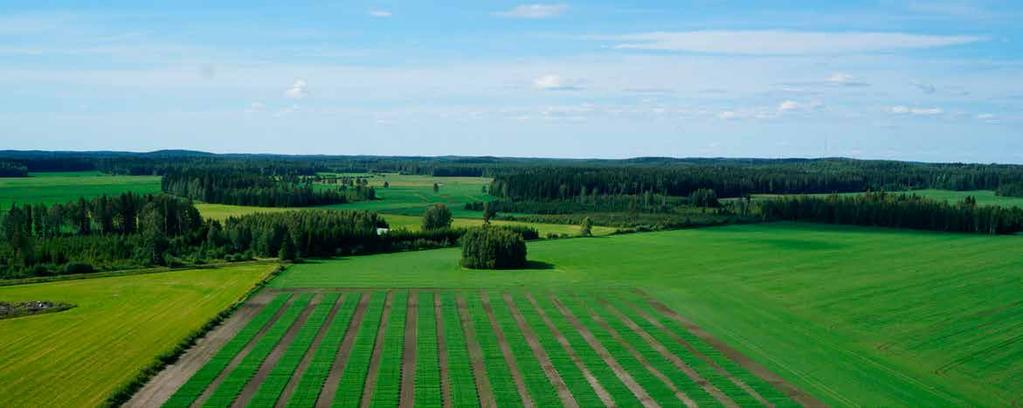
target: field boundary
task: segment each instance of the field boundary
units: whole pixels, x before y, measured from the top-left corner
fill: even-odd
[[[116,270],[102,271],[91,273],[83,273],[63,275],[7,279],[0,280],[0,287],[79,280],[99,278],[127,276],[172,272],[176,272],[200,269],[219,269],[232,266],[267,264],[279,263],[276,259],[258,260],[236,262],[224,262],[190,265],[178,267],[164,267],[136,268]]]

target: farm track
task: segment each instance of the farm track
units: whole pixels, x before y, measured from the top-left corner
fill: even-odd
[[[232,404],[232,408],[242,408],[246,407],[263,382],[269,375],[278,362],[280,358],[285,352],[322,298],[322,295],[316,295],[308,304],[293,324],[288,329],[284,335],[274,347],[270,354],[266,357],[253,377],[251,377]]]
[[[276,312],[271,318],[230,362],[218,375],[195,401],[191,405],[192,408],[202,407],[220,385],[227,377],[245,358],[260,341],[266,332],[270,330],[277,322],[285,312],[295,301],[298,296],[292,295]]]
[[[723,405],[727,408],[738,408],[738,404],[697,372],[648,333],[627,316],[612,305],[602,300],[601,302],[606,309],[636,334],[640,336],[645,342],[659,353],[681,371],[692,381],[701,386],[707,393],[711,395]]]
[[[316,408],[330,408],[339,385],[341,376],[344,370],[354,342],[356,334],[363,321],[370,299],[369,293],[364,293],[361,298],[353,316],[346,331],[333,364],[324,384],[320,392],[315,405]]]
[[[549,380],[554,386],[556,391],[564,406],[571,408],[579,406],[563,379],[554,367],[549,356],[543,348],[538,339],[535,332],[530,328],[521,313],[516,306],[510,294],[504,293],[503,298],[520,331]]]
[[[275,408],[284,408],[297,387],[302,377],[311,363],[316,350],[318,350],[319,346],[338,313],[344,300],[349,296],[356,296],[353,294],[342,294],[335,302],[324,322],[303,358],[292,375],[275,405]]]
[[[273,297],[272,293],[264,292],[251,298],[243,304],[224,322],[201,339],[173,364],[168,366],[144,385],[123,407],[129,408],[139,408],[163,405],[170,397],[180,387],[202,367],[256,315],[260,312]]]
[[[457,308],[461,324],[465,337],[475,380],[477,384],[477,390],[480,401],[481,408],[496,408],[497,406],[492,387],[487,374],[484,359],[483,352],[476,338],[476,334],[471,322],[467,305],[463,296],[459,294],[456,299]]]
[[[628,373],[586,327],[582,325],[576,316],[564,306],[558,298],[552,295],[551,299],[555,306],[580,334],[588,344],[603,360],[613,371],[616,375],[645,407],[650,408],[659,406],[647,393],[645,389]]]
[[[532,295],[527,293],[526,297],[532,305],[551,333],[561,345],[572,361],[582,373],[586,380],[605,406],[610,407],[616,406],[615,402],[608,391],[603,387],[578,356],[572,346],[564,336],[557,328],[546,314],[543,309]]]
[[[536,406],[526,387],[525,382],[504,333],[501,329],[494,314],[493,310],[489,297],[484,290],[480,295],[482,307],[490,323],[491,329],[495,335],[500,349],[503,355],[516,388],[520,395],[524,407],[531,408],[535,408]]]
[[[824,403],[809,395],[761,365],[705,331],[693,322],[687,319],[665,305],[649,297],[644,292],[638,292],[647,302],[663,315],[679,323],[694,335],[718,350],[729,359],[737,363],[747,371],[772,385],[794,401],[805,407],[826,407]]]
[[[441,396],[443,408],[452,408],[453,405],[451,399],[452,394],[446,337],[444,333],[444,324],[442,312],[442,302],[440,294],[435,293],[433,306],[435,315],[436,332],[438,352],[438,363],[440,374]]]
[[[417,343],[418,301],[418,292],[414,291],[409,293],[407,307],[404,337],[404,346],[402,354],[401,381],[399,408],[409,408],[414,407],[415,401],[415,384]]]

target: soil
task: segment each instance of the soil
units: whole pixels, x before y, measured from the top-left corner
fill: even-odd
[[[477,390],[482,408],[497,408],[496,400],[493,394],[491,385],[487,376],[486,370],[483,357],[483,353],[476,338],[475,331],[470,320],[467,304],[463,296],[459,294],[456,299],[457,307],[461,324],[464,332],[474,376],[477,384]]]
[[[297,387],[301,379],[311,362],[316,350],[318,349],[329,327],[335,319],[344,299],[352,294],[342,294],[337,300],[328,314],[316,336],[310,345],[309,349],[297,367],[291,378],[279,397],[277,402],[274,408],[284,408]]]
[[[415,291],[411,291],[407,301],[407,306],[404,339],[404,347],[402,357],[402,363],[400,396],[399,405],[400,408],[414,408],[417,343],[418,301],[418,293]]]
[[[535,404],[528,392],[525,383],[503,331],[497,323],[489,298],[486,291],[481,291],[481,303],[491,325],[491,329],[495,334],[500,349],[508,366],[511,375],[516,388],[520,395],[524,407],[531,408],[535,408]]]
[[[382,352],[389,320],[389,316],[393,305],[394,292],[388,292],[385,301],[374,343],[374,345],[361,399],[360,408],[368,408],[371,404],[379,372],[380,361],[382,358]]]
[[[443,408],[452,408],[450,375],[448,362],[446,338],[444,334],[444,323],[442,315],[442,304],[441,297],[435,293],[434,300],[434,309],[436,328],[436,332],[438,351],[438,362],[440,373],[440,378]]]
[[[356,334],[363,321],[370,299],[370,295],[364,292],[360,300],[346,330],[345,335],[339,348],[332,367],[325,381],[315,405],[316,408],[329,408],[332,403],[338,387],[343,372],[355,340]]]
[[[571,408],[579,407],[563,379],[554,367],[549,357],[538,340],[535,332],[529,327],[509,294],[505,293],[503,296],[504,300],[507,305],[528,345],[539,362],[541,367],[551,382],[555,387],[556,391],[564,406]]]

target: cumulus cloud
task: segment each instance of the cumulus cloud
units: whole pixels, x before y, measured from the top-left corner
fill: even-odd
[[[494,15],[502,17],[512,18],[539,19],[550,18],[560,16],[568,10],[568,6],[564,4],[524,4],[505,11],[495,12]]]
[[[877,32],[817,32],[760,30],[716,31],[656,32],[597,37],[593,39],[620,41],[614,48],[629,49],[696,52],[705,53],[759,55],[790,55],[863,53],[910,49],[932,48],[966,44],[982,41],[984,37],[972,36],[956,36]]]
[[[563,90],[575,90],[582,89],[574,82],[576,81],[567,80],[558,75],[550,74],[538,77],[533,80],[533,87],[540,90],[554,91]]]
[[[928,116],[939,115],[945,112],[942,108],[935,107],[926,108],[922,107],[910,107],[903,105],[896,105],[887,109],[889,113],[900,115],[913,115]]]
[[[374,9],[376,10],[371,10],[367,13],[372,17],[381,18],[385,18],[392,17],[393,13],[391,11]]]
[[[284,92],[284,96],[290,99],[301,99],[305,98],[309,94],[307,85],[306,80],[298,79]]]

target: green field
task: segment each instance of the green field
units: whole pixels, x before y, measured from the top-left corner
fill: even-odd
[[[484,185],[488,187],[491,180],[487,178],[463,177],[437,177],[414,175],[382,174],[373,174],[369,179],[369,185],[375,187],[378,200],[365,201],[329,206],[331,208],[367,210],[390,214],[413,215],[420,216],[428,205],[438,203],[446,204],[452,211],[455,217],[463,217],[480,218],[481,212],[463,210],[466,202],[489,200],[489,195],[482,191]],[[440,185],[439,191],[435,193],[433,189],[434,182]],[[389,184],[388,188],[383,187],[384,182]]]
[[[88,199],[104,195],[115,195],[127,192],[144,194],[160,192],[160,176],[118,176],[106,175],[96,172],[58,172],[56,173],[30,173],[30,177],[18,178],[0,178],[0,208],[8,208],[12,203],[25,204],[34,204],[41,203],[50,204],[74,201],[81,197]]]
[[[961,201],[966,197],[971,196],[976,199],[978,205],[983,205],[1009,207],[1023,207],[1023,197],[1006,197],[996,195],[995,191],[989,190],[956,191],[950,190],[927,189],[913,190],[893,193],[900,193],[913,194],[938,200],[946,201],[954,203]],[[758,194],[754,194],[753,198],[767,198],[776,197],[779,195]],[[841,193],[838,195],[859,195],[863,193]],[[829,194],[812,194],[816,196],[826,196]]]
[[[152,363],[159,354],[169,351],[187,335],[239,299],[276,266],[264,264],[249,264],[215,269],[191,270],[24,285],[0,287],[0,299],[7,301],[48,300],[72,303],[78,306],[67,311],[0,321],[0,407],[70,407],[97,406],[116,389],[134,377],[138,371]]]
[[[644,290],[720,338],[827,403],[840,406],[889,406],[1008,405],[1023,392],[1023,367],[1017,363],[1023,356],[1023,304],[1018,299],[1023,290],[1018,271],[1023,267],[1023,238],[1011,236],[998,237],[791,224],[773,224],[700,229],[531,243],[529,259],[545,263],[533,270],[507,271],[466,271],[457,267],[458,249],[449,249],[357,257],[295,265],[270,285],[277,288],[371,287],[456,287],[600,290],[611,288],[636,288]]]

